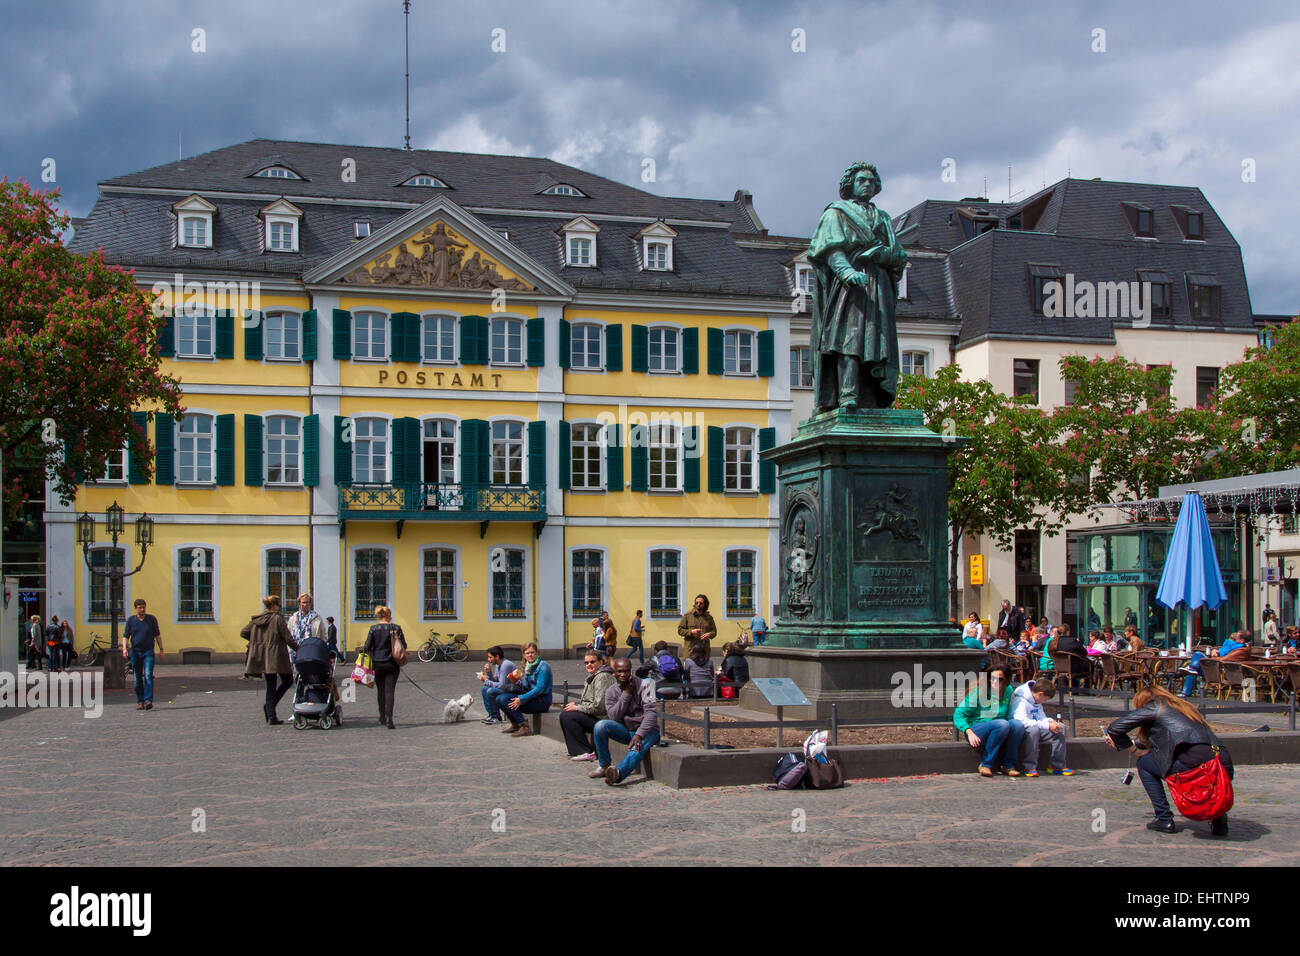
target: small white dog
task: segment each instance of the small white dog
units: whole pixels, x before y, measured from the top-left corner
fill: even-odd
[[[457,699],[453,699],[447,702],[442,713],[442,723],[448,723],[462,721],[466,712],[473,703],[473,697],[468,693]]]

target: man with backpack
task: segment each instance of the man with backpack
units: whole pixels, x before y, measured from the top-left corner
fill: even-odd
[[[66,663],[63,650],[63,631],[57,615],[53,615],[45,629],[45,637],[49,659],[49,669],[51,673],[64,669]]]

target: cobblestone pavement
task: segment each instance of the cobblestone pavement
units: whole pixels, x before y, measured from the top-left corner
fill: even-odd
[[[1206,824],[1191,824],[1174,837],[1146,831],[1150,807],[1140,785],[1120,786],[1117,771],[1030,780],[963,775],[856,781],[841,791],[775,793],[752,786],[678,792],[637,777],[617,790],[585,776],[591,765],[570,763],[561,744],[544,738],[510,739],[481,723],[477,695],[468,723],[441,725],[441,707],[403,680],[398,685],[395,732],[377,725],[373,691],[361,689],[341,728],[328,731],[266,725],[261,718],[262,683],[238,679],[238,667],[159,667],[154,711],[136,712],[132,692],[109,692],[102,718],[86,720],[80,711],[34,709],[0,721],[0,863],[11,865],[497,864],[507,862],[583,865],[634,862],[890,865],[1295,865],[1300,862],[1300,767],[1241,767],[1230,840],[1210,840]],[[437,698],[475,690],[474,664],[412,664],[408,672]],[[559,679],[580,680],[577,661],[557,663]],[[199,809],[207,829],[193,832]]]

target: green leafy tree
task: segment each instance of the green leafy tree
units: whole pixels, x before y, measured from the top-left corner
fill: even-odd
[[[1093,503],[1138,500],[1157,496],[1159,486],[1202,480],[1212,468],[1210,461],[1216,451],[1216,412],[1212,409],[1178,408],[1170,396],[1172,369],[1166,365],[1147,368],[1119,356],[1107,359],[1064,355],[1058,364],[1063,379],[1076,385],[1074,403],[1056,408],[1053,417],[1072,480],[1066,511],[1081,514]]]
[[[134,441],[147,473],[153,452],[134,427],[131,410],[146,407],[179,415],[180,382],[160,372],[156,339],[160,321],[152,312],[152,296],[137,288],[129,272],[106,265],[99,253],[87,256],[71,253],[59,239],[69,220],[52,206],[58,192],[33,192],[25,182],[0,180],[0,449],[4,467],[3,507],[6,515],[16,514],[23,500],[41,496],[47,478],[62,498],[71,499],[82,477],[102,474],[108,456]]]
[[[1223,452],[1213,460],[1214,477],[1261,473],[1300,467],[1300,320],[1271,329],[1271,346],[1250,348],[1240,361],[1221,370],[1219,387],[1212,399],[1211,409],[1216,412],[1216,436]]]
[[[1011,550],[1016,530],[1033,529],[1052,536],[1065,527],[1062,512],[1071,495],[1065,451],[1058,443],[1054,422],[1026,397],[1012,398],[996,391],[988,381],[962,381],[957,365],[941,367],[932,378],[908,375],[902,380],[895,407],[920,409],[928,427],[954,440],[957,449],[948,459],[950,558],[949,576],[950,616],[958,619],[958,552],[963,535],[987,535],[1003,550]]]

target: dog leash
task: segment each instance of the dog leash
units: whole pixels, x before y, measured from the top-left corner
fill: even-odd
[[[449,701],[437,698],[427,692],[417,683],[403,670],[402,675],[423,694],[436,702],[445,706]]]

